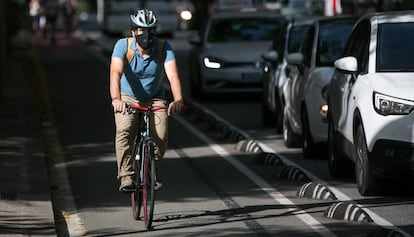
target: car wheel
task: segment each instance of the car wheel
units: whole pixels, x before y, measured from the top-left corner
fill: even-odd
[[[377,179],[371,170],[371,166],[369,160],[368,153],[363,127],[360,125],[357,130],[357,132],[354,140],[355,152],[355,166],[356,180],[359,193],[364,196],[373,195],[377,194]]]
[[[299,146],[300,136],[292,131],[286,112],[286,110],[285,110],[283,118],[283,136],[284,142],[286,147],[290,148],[297,147]]]
[[[276,118],[275,114],[269,109],[268,109],[267,105],[265,101],[265,98],[262,99],[261,113],[262,117],[262,121],[263,125],[268,126],[273,126],[275,124]]]
[[[309,124],[309,120],[308,118],[306,109],[303,109],[302,112],[302,147],[304,158],[311,158],[311,157],[316,155],[316,145],[313,140],[312,137],[310,130]]]
[[[284,108],[283,103],[278,103],[280,104],[277,111],[276,116],[276,132],[278,133],[282,133],[283,131],[283,119],[284,115],[283,117]]]
[[[276,133],[280,134],[281,133],[283,132],[283,116],[282,112],[281,112],[277,114],[276,117]]]
[[[328,161],[329,169],[331,176],[338,178],[348,177],[351,176],[352,172],[352,165],[350,161],[346,160],[346,159],[343,154],[340,147],[338,145],[338,140],[335,134],[334,127],[331,121],[328,124]]]

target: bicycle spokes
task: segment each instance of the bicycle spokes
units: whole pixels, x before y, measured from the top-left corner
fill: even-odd
[[[153,148],[151,143],[147,143],[144,149],[144,161],[143,168],[144,172],[143,179],[143,199],[144,219],[145,225],[147,229],[151,229],[152,221],[153,220],[154,204],[155,173]]]

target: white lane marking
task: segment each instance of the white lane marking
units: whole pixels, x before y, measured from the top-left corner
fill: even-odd
[[[251,136],[235,126],[229,123],[218,115],[212,111],[198,103],[188,98],[194,105],[202,109],[204,112],[209,114],[219,121],[224,123],[234,130],[244,135],[246,139],[255,140],[259,145],[263,150],[264,152],[268,152],[277,154],[286,165],[290,165],[295,166],[299,168],[310,178],[314,181],[317,181],[325,185],[331,189],[334,194],[335,194],[339,201],[351,201],[355,203],[359,207],[369,214],[370,216],[377,225],[391,229],[399,232],[406,237],[413,237],[411,235],[400,228],[394,225],[368,208],[355,202],[347,195],[336,188],[331,186],[330,185],[302,167],[276,151],[267,145],[262,142],[256,140],[251,137]]]
[[[302,210],[297,206],[289,199],[287,198],[275,188],[263,179],[257,175],[242,163],[235,158],[224,149],[209,138],[196,128],[191,125],[179,116],[173,117],[181,124],[198,137],[202,140],[213,150],[219,155],[236,168],[241,172],[277,202],[284,205],[293,207],[287,209],[290,211],[294,211],[296,213],[296,217],[322,236],[331,237],[337,236],[336,235],[310,215],[303,210]]]
[[[284,156],[279,153],[267,145],[261,142],[257,142],[262,148],[264,152],[268,152],[275,153],[280,157],[285,164],[295,166],[299,168],[310,178],[314,181],[318,182],[325,185],[329,187],[334,194],[335,194],[339,201],[354,201],[350,197],[336,188],[331,186],[327,183],[315,175],[291,160]],[[388,221],[369,209],[360,204],[353,202],[362,209],[367,212],[376,224],[399,232],[406,237],[412,237],[412,235],[399,228]]]

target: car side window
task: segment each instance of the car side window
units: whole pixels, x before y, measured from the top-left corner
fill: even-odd
[[[350,36],[347,44],[344,51],[344,56],[353,56],[357,58],[358,64],[358,72],[364,74],[368,73],[369,46],[370,40],[370,35],[371,29],[369,20],[363,20],[356,25],[353,31]]]
[[[304,40],[303,46],[301,51],[304,56],[304,60],[303,62],[306,66],[310,67],[312,54],[313,46],[313,41],[315,33],[315,29],[312,25],[312,27],[310,27],[306,36]]]
[[[360,28],[362,32],[360,40],[360,51],[358,56],[357,57],[359,64],[359,70],[361,74],[368,74],[369,54],[371,30],[370,23],[367,19],[366,21],[363,21]]]
[[[309,28],[309,25],[305,25],[301,26],[295,26],[290,29],[289,33],[289,37],[288,41],[287,50],[289,53],[299,52],[303,41]]]
[[[284,47],[286,39],[285,34],[286,36],[286,26],[284,26],[280,31],[273,43],[272,45],[272,49],[277,51],[278,53],[278,61],[282,62],[284,57]]]

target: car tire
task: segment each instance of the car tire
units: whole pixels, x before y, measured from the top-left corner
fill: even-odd
[[[313,157],[318,154],[317,153],[317,148],[315,143],[314,142],[310,131],[309,122],[306,109],[302,109],[302,149],[304,157],[308,159]]]
[[[331,121],[329,121],[328,126],[328,164],[330,173],[332,177],[339,178],[350,177],[352,173],[353,175],[352,167],[353,167],[351,162],[346,159],[343,153],[341,148],[339,146],[337,136],[335,132],[334,126]]]
[[[287,114],[286,110],[285,108],[283,119],[283,138],[285,146],[289,148],[299,147],[300,143],[300,137],[298,134],[294,133],[290,125]]]
[[[276,133],[280,134],[281,133],[283,132],[283,120],[284,114],[283,116],[284,108],[283,103],[277,103],[279,104],[278,107],[276,114]]]
[[[354,139],[355,153],[355,167],[356,179],[358,190],[361,195],[366,196],[376,195],[378,191],[378,179],[373,173],[371,169],[371,165],[369,159],[365,136],[364,131],[361,124],[357,129],[357,131]]]
[[[265,102],[265,98],[262,99],[261,113],[262,117],[262,121],[263,125],[268,126],[274,126],[276,121],[276,115],[269,109],[268,108],[266,103]]]

